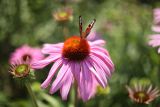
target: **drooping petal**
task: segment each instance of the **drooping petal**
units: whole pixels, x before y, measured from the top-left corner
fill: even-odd
[[[95,69],[98,74],[102,79],[106,86],[107,84],[107,80],[105,76],[106,76],[105,73],[101,67],[96,64],[96,62],[90,59],[88,59],[90,63]]]
[[[88,98],[90,98],[94,97],[97,91],[97,86],[99,86],[99,84],[98,84],[96,79],[94,75],[92,75],[92,80],[93,80],[91,89],[90,90],[90,97]]]
[[[42,53],[47,54],[61,53],[63,45],[63,43],[58,43],[60,44],[44,44],[43,48],[42,49]]]
[[[70,67],[65,75],[64,79],[62,80],[64,81],[62,86],[61,91],[60,89],[61,95],[63,100],[66,100],[70,89],[72,84],[73,79],[73,75],[71,71],[71,69]]]
[[[108,52],[108,51],[103,48],[97,46],[93,46],[92,45],[91,50],[95,51],[99,51],[104,53],[105,55],[110,57],[109,53]]]
[[[85,62],[84,66],[90,70],[90,72],[92,72],[96,78],[98,82],[102,87],[106,87],[106,85],[98,74],[93,67],[89,62],[90,61],[85,61]]]
[[[155,39],[160,39],[160,34],[152,34],[154,35],[149,35],[150,37],[148,38],[155,40],[153,39],[157,40]]]
[[[32,66],[33,68],[38,69],[44,68],[46,66],[50,63],[55,61],[61,57],[61,55],[59,54],[55,54],[54,56],[52,55],[53,56],[48,56],[48,57],[44,59],[33,63]]]
[[[70,66],[70,64],[64,60],[63,59],[64,63],[62,67],[58,73],[58,74],[55,80],[52,84],[50,91],[51,94],[55,93],[63,84],[62,78],[63,79],[67,71]]]
[[[45,48],[49,48],[47,49],[56,47],[59,48],[63,48],[61,47],[65,44],[63,43],[58,43],[56,44],[44,44],[43,47]]]
[[[96,55],[101,57],[102,59],[106,59],[105,63],[106,62],[109,63],[110,67],[111,65],[113,69],[114,67],[113,68],[114,65],[111,59],[110,60],[110,56],[105,53],[104,51],[96,50],[97,51],[93,50],[90,52],[92,52]],[[99,47],[99,49],[100,49],[100,48]]]
[[[80,83],[80,77],[81,67],[81,63],[77,62],[75,62],[71,64],[71,68],[72,70],[71,71],[74,76],[74,77],[79,85]]]
[[[92,46],[102,46],[103,47],[106,43],[104,40],[100,39],[101,40],[96,40],[92,42],[90,42],[88,43]]]
[[[150,38],[151,39],[148,44],[153,47],[155,47],[160,46],[160,34],[153,34],[155,35],[151,35]]]
[[[80,86],[79,90],[80,88],[80,93],[83,100],[83,101],[87,101],[89,99],[90,95],[90,89],[92,88],[92,84],[93,80],[92,82],[92,77],[91,73],[90,73],[88,68],[87,68],[85,63],[83,61],[82,66],[82,67],[80,79],[81,80],[80,82]]]
[[[108,64],[107,64],[100,58],[94,55],[91,55],[92,60],[96,62],[97,61],[99,61],[99,64],[98,65],[102,67],[108,77],[112,76],[111,75],[112,69],[114,68],[109,68]]]
[[[158,40],[150,40],[149,43],[150,46],[155,47],[160,46],[160,41]]]
[[[56,72],[62,64],[62,59],[58,59],[54,64],[49,72],[49,73],[46,79],[41,85],[42,88],[47,88],[51,81]]]
[[[98,51],[93,51],[92,49],[91,54],[92,54],[98,57],[108,66],[111,71],[115,70],[114,69],[114,65],[111,59],[103,53]]]
[[[92,55],[90,57],[93,60],[96,65],[99,66],[100,68],[103,68],[101,70],[103,70],[105,73],[109,77],[111,76],[111,71],[108,67],[101,59],[96,56]],[[97,63],[98,60],[98,63]],[[99,64],[98,64],[99,63]]]

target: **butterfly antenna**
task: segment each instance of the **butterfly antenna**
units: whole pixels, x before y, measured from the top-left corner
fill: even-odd
[[[81,39],[82,37],[82,29],[83,31],[82,26],[82,18],[83,17],[79,16],[79,29]]]

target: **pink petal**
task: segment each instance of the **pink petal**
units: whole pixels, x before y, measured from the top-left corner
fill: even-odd
[[[64,81],[60,92],[61,92],[62,99],[65,100],[66,100],[70,89],[72,84],[73,79],[73,75],[70,68],[69,70],[68,68],[68,70],[63,80]]]
[[[97,86],[99,86],[99,84],[98,84],[96,79],[94,75],[92,75],[93,82],[92,83],[92,87],[90,91],[90,98],[94,97],[97,91]]]
[[[150,39],[160,39],[160,34],[152,34],[154,35],[150,35]]]
[[[63,47],[63,43],[58,43],[60,44],[44,44],[43,48],[42,49],[42,53],[47,54],[61,53]]]
[[[103,48],[96,46],[94,46],[90,48],[94,51],[99,51],[104,53],[105,55],[110,56],[107,50]]]
[[[43,88],[47,88],[49,85],[54,75],[58,69],[62,64],[62,59],[58,59],[54,64],[49,72],[47,79],[41,84],[42,89]]]
[[[81,65],[82,67],[81,62],[73,62],[71,65],[71,71],[74,76],[74,77],[77,82],[79,93],[82,97],[81,93],[84,95],[83,93],[83,90],[81,86],[81,80],[82,76],[81,67]],[[82,91],[82,92],[81,92],[81,91]]]
[[[80,66],[81,68],[81,63],[74,62],[71,64],[71,68],[72,70],[71,71],[74,76],[74,77],[78,83],[79,85],[80,83],[80,74],[81,70]]]
[[[86,65],[84,66],[89,69],[95,76],[98,82],[102,87],[106,87],[106,85],[98,74],[89,62],[90,61],[85,61]]]
[[[158,40],[150,40],[148,44],[153,47],[155,47],[160,46],[160,40],[156,39]]]
[[[58,48],[62,48],[64,44],[65,43],[59,43],[55,44],[44,44],[43,47],[44,48],[48,49],[57,47]]]
[[[157,25],[160,21],[160,15],[155,15],[154,18],[155,25],[156,23]]]
[[[97,63],[96,65],[96,62],[90,59],[89,60],[89,61],[91,64],[95,69],[100,77],[101,79],[102,77],[102,79],[105,84],[106,86],[107,84],[107,80],[105,76],[105,73],[102,69]]]
[[[59,54],[55,54],[57,55],[49,56],[43,60],[38,61],[33,63],[32,66],[33,68],[38,69],[44,68],[46,66],[52,62],[53,62],[60,58],[62,56]]]
[[[69,62],[68,64],[65,60],[64,63],[62,67],[58,73],[58,74],[55,80],[52,84],[50,91],[51,94],[55,93],[63,84],[62,78],[63,79],[69,67]]]
[[[103,46],[107,43],[103,40],[102,39],[98,40],[96,40],[88,43],[92,46]]]
[[[152,26],[152,30],[155,32],[159,33],[160,31],[160,25],[158,26],[159,25],[156,26]]]
[[[114,69],[114,65],[111,59],[102,52],[98,51],[95,51],[91,50],[91,54],[92,54],[98,57],[104,62],[106,62],[104,63],[108,66],[111,71],[115,70]]]
[[[92,77],[91,73],[90,73],[88,68],[87,68],[85,63],[82,63],[82,67],[81,74],[80,79],[81,77],[80,81],[81,79],[80,84],[80,93],[83,100],[83,101],[87,101],[89,99],[90,95],[90,90],[92,87]]]
[[[160,15],[160,8],[156,8],[152,11],[155,13],[159,13]]]
[[[111,70],[108,68],[108,65],[105,64],[105,62],[102,61],[101,59],[98,57],[97,56],[91,55],[91,58],[95,63],[98,66],[102,68],[103,71],[106,73],[106,75],[109,77],[111,76]],[[97,63],[97,62],[99,62]],[[98,64],[99,63],[99,64]]]

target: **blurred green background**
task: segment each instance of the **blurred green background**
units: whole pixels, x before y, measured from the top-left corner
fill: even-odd
[[[160,0],[64,0],[0,0],[0,107],[33,107],[25,87],[21,84],[17,83],[13,78],[8,72],[8,62],[10,54],[18,47],[24,44],[27,44],[31,46],[37,46],[41,47],[45,43],[55,43],[64,41],[64,36],[68,36],[79,34],[78,21],[78,16],[82,15],[84,21],[85,27],[94,17],[97,20],[94,28],[97,32],[101,34],[102,38],[107,41],[106,47],[109,51],[115,65],[115,71],[109,81],[109,87],[108,91],[104,90],[99,91],[96,96],[89,101],[85,103],[81,101],[78,103],[79,107],[144,107],[156,107],[160,106],[160,99],[158,98],[149,105],[140,105],[136,104],[129,99],[127,91],[124,86],[129,84],[133,81],[140,80],[144,82],[148,81],[155,86],[160,87],[160,57],[158,54],[156,49],[152,48],[147,44],[149,35],[152,34],[151,28],[153,21],[153,9],[159,6],[160,8]],[[36,80],[33,81],[32,87],[36,95],[40,107],[71,107],[72,98],[69,97],[67,101],[62,101],[58,93],[53,95],[49,95],[47,90],[43,90],[39,89],[39,84],[45,79],[50,68],[50,67],[43,69],[36,72]],[[68,22],[64,24],[56,22],[52,14],[58,9],[65,7],[65,6],[69,7],[73,9],[73,20]],[[64,34],[63,29],[64,25],[67,29],[67,34]]]

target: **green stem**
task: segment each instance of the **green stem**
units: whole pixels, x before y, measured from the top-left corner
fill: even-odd
[[[70,96],[70,100],[71,104],[70,102],[70,107],[78,107],[78,101],[77,88],[77,84],[75,83],[73,87],[72,85],[71,93],[70,94],[71,98]]]
[[[38,105],[36,101],[36,98],[31,88],[31,86],[29,82],[27,82],[29,81],[25,82],[26,87],[29,94],[31,98],[33,105],[33,107],[38,107]]]
[[[77,88],[77,83],[73,84],[75,85],[74,90],[74,107],[78,107],[77,104],[78,106],[78,101]]]

